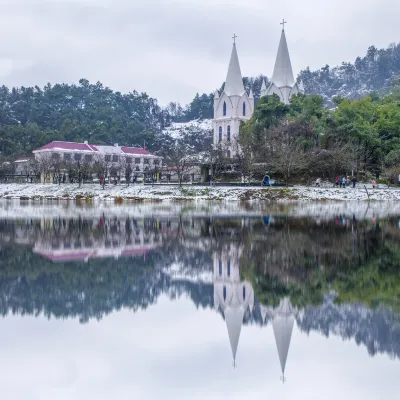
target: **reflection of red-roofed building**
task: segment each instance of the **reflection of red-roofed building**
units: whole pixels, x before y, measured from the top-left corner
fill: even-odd
[[[134,256],[141,256],[145,257],[147,253],[161,245],[162,241],[162,237],[153,232],[147,232],[143,230],[134,231],[127,234],[124,229],[121,229],[114,234],[111,232],[97,236],[95,232],[89,236],[74,238],[69,236],[63,237],[42,237],[35,241],[34,252],[54,262],[88,261],[89,259],[102,258],[113,258],[117,259],[121,257]]]

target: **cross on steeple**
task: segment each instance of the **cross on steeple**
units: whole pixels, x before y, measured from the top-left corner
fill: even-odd
[[[282,30],[284,30],[285,26],[285,24],[288,22],[283,19],[281,23],[279,23],[283,26]]]
[[[233,40],[234,45],[236,42],[236,38],[238,38],[238,37],[235,33],[232,38]]]

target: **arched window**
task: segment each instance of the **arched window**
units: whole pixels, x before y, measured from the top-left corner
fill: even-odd
[[[219,261],[219,276],[222,276],[222,263],[223,262]]]
[[[227,267],[227,273],[228,277],[230,277],[231,271],[231,266],[230,262],[228,262]]]
[[[244,101],[243,104],[243,116],[246,116],[246,105]]]
[[[219,130],[219,142],[223,141],[222,140],[222,128],[220,125]]]
[[[244,285],[243,287],[243,300],[245,300],[246,294],[246,289]]]
[[[225,302],[226,299],[226,288],[224,285],[223,290],[223,296]]]
[[[230,125],[228,125],[227,130],[227,140],[230,141],[231,139],[231,130]]]
[[[224,102],[223,107],[223,116],[226,116],[227,112],[227,109],[226,102]]]

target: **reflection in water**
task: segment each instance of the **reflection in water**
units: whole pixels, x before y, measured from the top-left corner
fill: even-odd
[[[214,308],[223,315],[235,366],[236,365],[242,325],[255,324],[264,327],[272,324],[283,380],[295,321],[300,332],[316,331],[326,336],[333,334],[366,346],[370,355],[383,353],[400,358],[400,319],[399,315],[400,281],[398,270],[400,263],[398,216],[387,216],[364,219],[358,215],[336,215],[325,217],[289,217],[281,212],[267,215],[214,216],[200,216],[180,214],[168,216],[107,217],[103,215],[92,218],[76,217],[9,219],[0,219],[0,235],[2,268],[0,274],[0,310],[2,314],[43,314],[49,317],[78,317],[82,323],[125,307],[135,311],[155,303],[162,293],[173,299],[186,293],[198,307]]]

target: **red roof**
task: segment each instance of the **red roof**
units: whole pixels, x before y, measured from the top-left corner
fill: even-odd
[[[77,151],[98,152],[97,145],[93,144],[71,142],[57,141],[53,141],[33,151],[35,152],[46,150],[56,150]],[[147,149],[141,148],[121,146],[121,151],[126,154],[139,155],[152,155]]]
[[[121,147],[122,152],[128,154],[146,155],[150,155],[150,153],[147,149],[131,147]]]
[[[87,144],[83,143],[70,142],[58,141],[53,141],[33,151],[37,151],[46,150],[57,149],[75,151],[89,151],[87,152],[97,151],[97,149],[93,149],[92,147]]]

